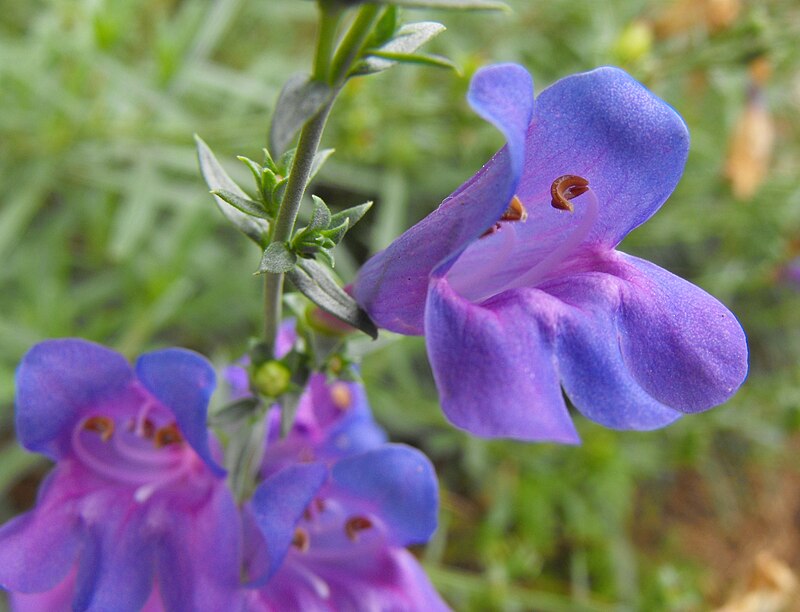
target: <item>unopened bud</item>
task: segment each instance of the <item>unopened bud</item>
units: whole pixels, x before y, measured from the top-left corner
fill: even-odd
[[[277,397],[287,391],[291,380],[291,372],[287,366],[278,361],[272,360],[264,363],[256,370],[253,381],[257,389],[264,395],[270,397]]]

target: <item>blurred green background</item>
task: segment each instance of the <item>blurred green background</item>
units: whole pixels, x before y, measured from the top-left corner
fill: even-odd
[[[577,448],[476,440],[447,425],[440,414],[421,340],[399,339],[370,354],[363,370],[374,411],[395,439],[419,446],[437,463],[442,489],[441,526],[433,542],[420,554],[436,585],[456,610],[705,610],[720,605],[746,587],[758,553],[768,552],[791,567],[800,567],[800,366],[800,283],[791,277],[800,270],[800,46],[800,5],[794,0],[665,0],[509,0],[513,13],[405,12],[406,20],[436,19],[449,27],[427,50],[448,55],[464,74],[410,65],[350,83],[335,110],[324,144],[338,149],[314,187],[334,208],[374,199],[377,206],[337,252],[337,271],[350,281],[359,263],[433,208],[492,154],[502,139],[469,111],[464,100],[469,75],[486,62],[518,61],[530,68],[539,89],[562,76],[608,63],[623,66],[676,108],[690,125],[692,148],[684,179],[665,207],[621,246],[697,283],[729,305],[749,334],[752,370],[746,385],[727,405],[653,433],[611,432],[577,417],[584,444]],[[78,335],[113,346],[128,355],[169,344],[192,347],[222,364],[240,355],[260,326],[259,252],[223,222],[197,172],[192,133],[200,133],[243,186],[250,183],[235,154],[258,158],[277,93],[290,73],[310,67],[316,23],[315,3],[296,0],[0,0],[0,408],[0,519],[5,519],[33,504],[36,484],[49,466],[18,448],[13,438],[13,368],[30,345],[49,337]]]

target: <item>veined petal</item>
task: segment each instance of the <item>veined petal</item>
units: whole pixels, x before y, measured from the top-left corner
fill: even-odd
[[[181,431],[186,440],[217,476],[222,476],[227,472],[215,462],[211,452],[206,421],[208,402],[216,386],[215,373],[212,365],[201,355],[185,349],[172,348],[141,355],[136,363],[136,374],[143,385],[166,407],[172,412]]]
[[[556,313],[557,307],[547,295],[532,289],[506,292],[480,305],[472,304],[457,294],[444,278],[433,278],[426,311],[426,343],[443,410],[452,423],[474,434],[486,437],[506,437],[534,441],[577,443],[579,439],[563,399],[553,356],[552,342],[546,330]]]
[[[21,361],[16,374],[16,428],[20,441],[27,449],[44,454],[57,461],[67,450],[73,425],[88,409],[120,400],[133,382],[133,374],[129,364],[120,354],[94,343],[79,339],[59,339],[46,341],[32,347]]]
[[[555,347],[559,372],[565,391],[576,408],[588,418],[610,428],[619,429],[649,430],[664,426],[678,419],[682,414],[658,401],[644,390],[629,368],[620,347],[625,337],[619,326],[619,318],[624,310],[620,280],[612,275],[599,272],[587,272],[560,279],[543,288],[554,297],[559,309],[557,338]],[[650,346],[648,350],[657,351],[658,346]]]
[[[696,412],[708,409],[729,399],[744,381],[748,368],[748,350],[744,332],[733,314],[715,298],[696,286],[649,262],[619,253],[616,275],[625,280],[620,327],[623,332],[620,344],[623,357],[637,380],[654,398],[682,412]]]
[[[486,68],[475,74],[467,97],[478,113],[499,128],[509,143],[495,157],[433,212],[398,238],[385,250],[371,258],[361,270],[353,288],[355,298],[380,327],[406,334],[422,334],[424,313],[429,273],[446,260],[450,261],[497,221],[505,211],[515,193],[521,170],[520,163],[524,156],[524,136],[533,110],[533,85],[529,74],[520,66],[508,64]]]
[[[346,496],[348,510],[352,513],[363,511],[373,515],[383,521],[389,541],[396,546],[425,543],[429,540],[437,525],[438,491],[434,468],[426,456],[416,449],[404,445],[390,444],[340,461],[332,467],[332,480],[337,492],[337,497]]]
[[[294,536],[295,527],[309,504],[325,482],[329,471],[323,464],[310,463],[293,465],[285,468],[263,481],[254,493],[251,504],[254,519],[265,539],[269,561],[269,567],[265,576],[252,577],[253,585],[263,585],[281,565]]]
[[[43,484],[36,509],[13,519],[0,527],[0,587],[13,591],[30,593],[48,590],[56,586],[68,572],[77,556],[80,542],[81,526],[75,515],[74,504],[70,503],[71,485],[63,470],[56,469]]]
[[[689,135],[684,122],[674,110],[622,70],[606,67],[562,79],[543,91],[537,99],[527,139],[525,168],[516,193],[526,206],[528,217],[525,227],[535,242],[537,236],[553,232],[569,221],[568,216],[550,206],[550,186],[555,179],[563,175],[577,175],[587,179],[600,204],[599,218],[585,243],[611,248],[619,243],[626,234],[652,216],[673,191],[682,173],[688,153]]]
[[[163,510],[164,536],[157,554],[158,570],[157,584],[166,609],[176,612],[192,612],[196,610],[220,610],[235,612],[241,608],[241,598],[239,581],[241,542],[240,522],[235,502],[226,485],[220,482],[215,488],[210,499],[187,517],[175,517],[166,506]]]

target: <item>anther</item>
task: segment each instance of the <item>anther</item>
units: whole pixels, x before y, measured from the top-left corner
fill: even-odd
[[[183,441],[183,438],[176,424],[174,423],[163,427],[156,430],[154,437],[154,443],[157,448],[162,448],[168,445],[179,443]]]
[[[339,409],[343,411],[347,410],[351,407],[352,401],[352,394],[346,383],[338,382],[333,384],[330,390],[331,398],[334,405]]]
[[[107,442],[112,436],[114,432],[114,422],[111,418],[103,416],[94,416],[87,419],[83,424],[83,428],[89,431],[95,432],[99,434],[102,441]]]
[[[564,175],[554,180],[551,186],[551,205],[555,208],[571,212],[575,209],[569,201],[570,200],[586,192],[589,188],[589,184],[588,180],[580,176],[574,175]]]
[[[355,516],[348,519],[345,524],[345,532],[348,538],[352,541],[356,541],[357,537],[360,532],[370,528],[373,526],[371,521],[367,518],[362,516]]]
[[[302,528],[298,527],[295,530],[291,545],[297,549],[301,552],[305,552],[309,549],[310,545],[310,539],[308,533]]]
[[[528,215],[526,210],[520,199],[515,195],[510,202],[508,207],[501,217],[500,221],[526,221]]]

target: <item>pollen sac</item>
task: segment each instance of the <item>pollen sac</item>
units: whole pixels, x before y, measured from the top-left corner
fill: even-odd
[[[348,538],[352,541],[356,541],[360,532],[370,528],[373,526],[371,521],[367,517],[361,516],[355,516],[348,519],[345,524],[345,532]]]
[[[295,530],[291,545],[295,548],[301,552],[305,552],[309,549],[310,545],[310,539],[308,533],[302,528],[298,527]]]
[[[501,217],[500,221],[520,221],[522,222],[526,221],[528,215],[526,210],[520,199],[515,195],[510,202],[508,207]]]
[[[102,441],[107,442],[112,436],[114,432],[114,422],[111,418],[103,416],[94,416],[87,419],[82,427],[89,431],[95,432],[99,434]]]
[[[575,209],[569,201],[570,200],[586,192],[589,188],[589,184],[588,180],[580,176],[574,175],[564,175],[554,180],[551,186],[551,205],[555,208],[571,212]]]
[[[351,407],[352,401],[352,394],[346,383],[336,382],[331,386],[330,391],[332,402],[339,410],[346,411]]]
[[[154,443],[157,448],[162,448],[168,445],[175,444],[182,442],[183,438],[176,424],[172,423],[157,430],[154,436]]]

